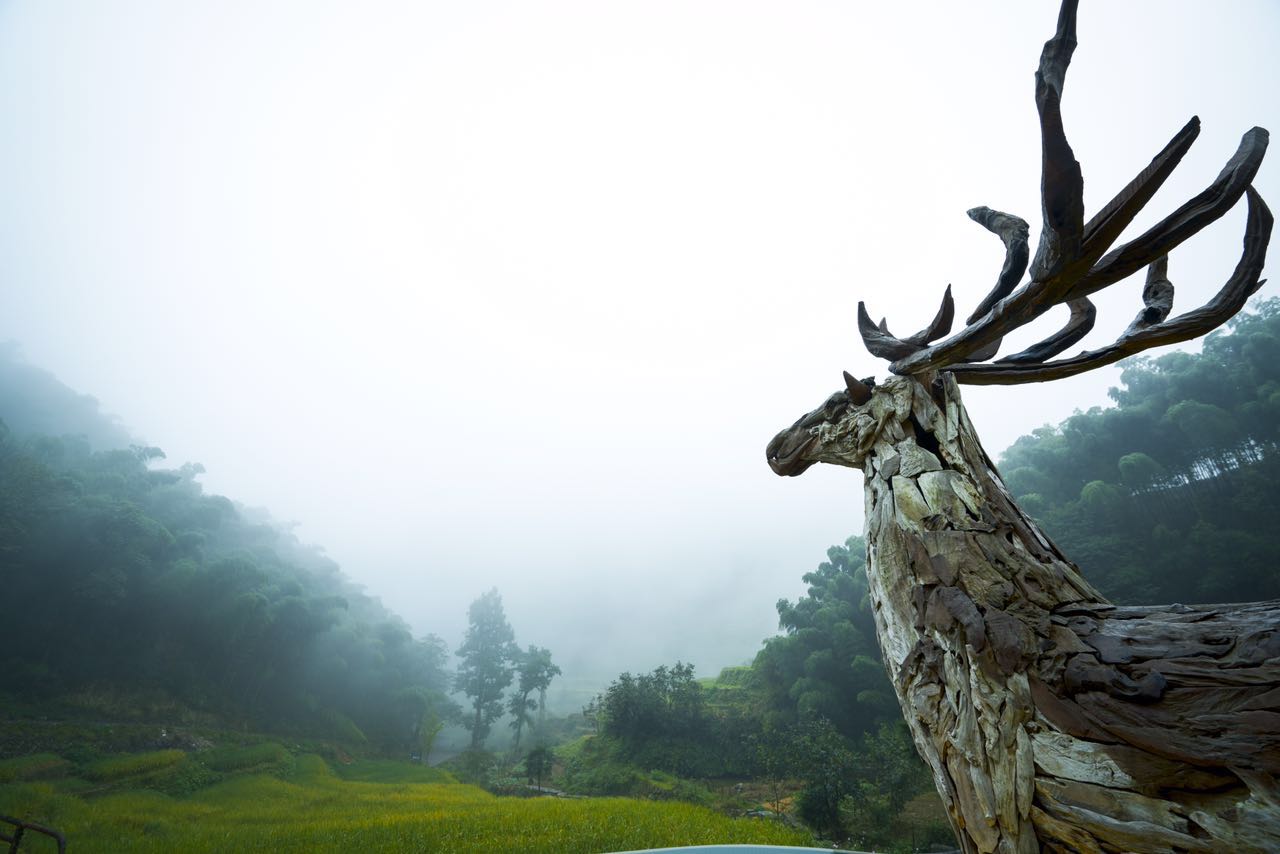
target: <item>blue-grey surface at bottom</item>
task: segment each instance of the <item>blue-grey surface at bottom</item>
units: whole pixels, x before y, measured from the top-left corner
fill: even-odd
[[[867,853],[840,849],[763,845],[702,845],[667,848],[648,849],[620,852],[613,852],[613,854],[658,854],[658,852],[689,852],[689,854],[779,854],[779,852],[823,852],[823,854],[865,854]]]

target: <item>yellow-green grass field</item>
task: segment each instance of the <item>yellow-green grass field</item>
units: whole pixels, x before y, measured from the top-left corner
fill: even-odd
[[[0,783],[0,812],[53,826],[67,834],[69,854],[152,852],[476,852],[599,852],[703,843],[813,844],[810,835],[769,821],[731,818],[692,804],[615,799],[498,798],[478,788],[453,782],[411,782],[420,779],[450,779],[441,772],[397,763],[368,763],[344,770],[344,780],[318,755],[298,755],[280,775],[245,772],[178,797],[145,788],[148,774],[172,774],[176,758],[168,751],[148,761],[135,759],[94,767],[96,778],[32,779],[41,773],[10,773],[8,782]],[[23,851],[55,851],[45,838],[28,835]],[[62,770],[55,757],[44,757],[32,768]],[[139,768],[137,781],[121,780],[118,775]],[[104,792],[103,779],[114,780]]]

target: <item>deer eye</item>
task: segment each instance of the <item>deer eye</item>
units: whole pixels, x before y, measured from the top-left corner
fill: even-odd
[[[847,395],[843,392],[839,392],[830,396],[823,406],[823,413],[826,418],[833,418],[842,413],[848,408],[850,402]]]

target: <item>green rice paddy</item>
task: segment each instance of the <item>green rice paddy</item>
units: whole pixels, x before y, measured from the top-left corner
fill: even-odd
[[[393,762],[365,761],[341,768],[341,776],[317,755],[284,756],[281,750],[259,746],[242,752],[210,753],[211,765],[223,768],[268,767],[271,773],[216,774],[194,754],[166,751],[101,760],[76,772],[72,764],[48,755],[0,762],[0,813],[51,825],[67,834],[69,854],[153,852],[406,852],[543,852],[564,854],[712,843],[813,844],[809,834],[769,821],[731,818],[694,804],[617,799],[498,798],[474,786],[459,784],[442,771]],[[23,851],[55,851],[51,841],[28,835]]]

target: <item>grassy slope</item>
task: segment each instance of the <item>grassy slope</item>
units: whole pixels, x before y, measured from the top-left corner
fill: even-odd
[[[389,762],[364,762],[345,769],[343,780],[318,755],[299,755],[284,775],[252,774],[237,775],[179,798],[165,794],[120,780],[112,791],[98,795],[74,778],[0,784],[0,812],[46,823],[65,832],[75,854],[95,852],[203,852],[448,851],[593,852],[719,842],[807,845],[809,835],[768,822],[732,819],[691,804],[610,799],[571,800],[497,798],[476,787],[450,782],[409,782],[437,778],[440,772]],[[30,851],[54,850],[32,837]],[[46,756],[40,767],[67,770]]]

